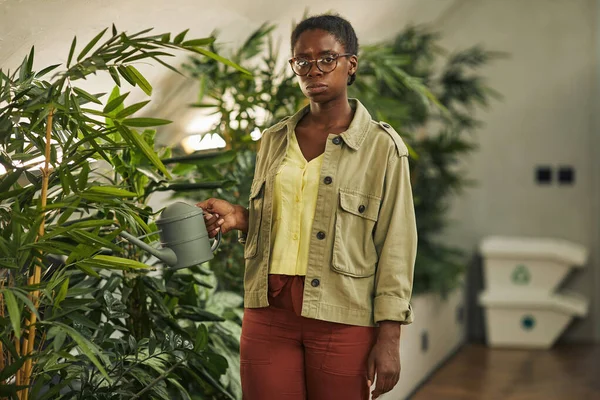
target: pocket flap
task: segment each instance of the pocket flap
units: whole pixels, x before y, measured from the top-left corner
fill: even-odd
[[[340,189],[340,205],[343,210],[353,214],[377,222],[381,200],[377,197],[356,192],[345,189]]]

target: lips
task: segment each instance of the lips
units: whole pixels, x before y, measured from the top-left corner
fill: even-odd
[[[319,93],[323,92],[327,89],[327,85],[320,83],[312,83],[306,86],[306,90],[310,93]]]

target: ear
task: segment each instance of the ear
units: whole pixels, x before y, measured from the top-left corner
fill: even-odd
[[[353,75],[357,72],[358,66],[358,59],[356,55],[354,55],[348,58],[349,62],[349,65],[348,76],[352,76]]]

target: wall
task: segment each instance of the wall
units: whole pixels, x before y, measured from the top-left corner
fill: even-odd
[[[479,185],[454,202],[452,217],[455,221],[446,237],[473,252],[482,238],[490,234],[551,236],[574,241],[590,247],[592,256],[587,268],[570,277],[564,287],[583,294],[594,301],[589,319],[575,323],[567,332],[567,338],[574,340],[600,339],[600,332],[594,328],[600,323],[600,312],[597,295],[600,285],[594,287],[600,271],[597,234],[599,220],[590,218],[598,213],[598,202],[593,201],[594,190],[598,190],[598,166],[593,168],[593,141],[594,111],[596,103],[595,81],[597,52],[595,39],[598,17],[594,0],[534,0],[476,1],[467,0],[458,3],[435,24],[443,33],[443,45],[450,51],[474,44],[474,38],[491,50],[510,52],[510,57],[484,69],[491,86],[502,93],[504,100],[493,104],[490,111],[479,114],[486,126],[478,135],[480,150],[464,163]],[[542,187],[534,182],[534,168],[539,165],[550,165],[556,174],[558,166],[574,166],[576,182],[573,186],[554,183]],[[480,324],[471,331],[476,338],[481,338],[482,331]],[[475,263],[471,276],[477,278],[479,266]]]

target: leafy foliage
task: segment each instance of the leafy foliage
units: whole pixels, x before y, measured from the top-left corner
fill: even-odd
[[[214,287],[215,275],[200,267],[175,272],[164,268],[132,245],[116,240],[123,229],[155,239],[155,215],[147,203],[149,196],[159,190],[213,188],[219,184],[186,180],[178,171],[186,160],[172,160],[169,148],[155,151],[153,128],[170,122],[162,119],[135,116],[149,101],[126,105],[129,93],[120,93],[123,86],[137,86],[149,97],[153,88],[135,66],[136,62],[152,60],[174,71],[178,71],[162,59],[180,50],[196,53],[247,74],[246,70],[201,46],[211,45],[215,38],[186,40],[186,30],[171,39],[171,34],[151,35],[149,29],[131,35],[113,28],[107,40],[105,29],[79,51],[74,38],[64,71],[56,65],[34,72],[34,48],[15,72],[0,72],[0,164],[6,173],[0,175],[0,378],[0,397],[27,399],[83,398],[90,399],[190,399],[195,398],[234,399],[222,383],[227,377],[228,359],[219,354],[219,348],[211,338],[215,323],[225,319],[206,310],[210,299],[204,288]],[[117,86],[109,93],[88,93],[78,82],[98,73],[109,73]]]

